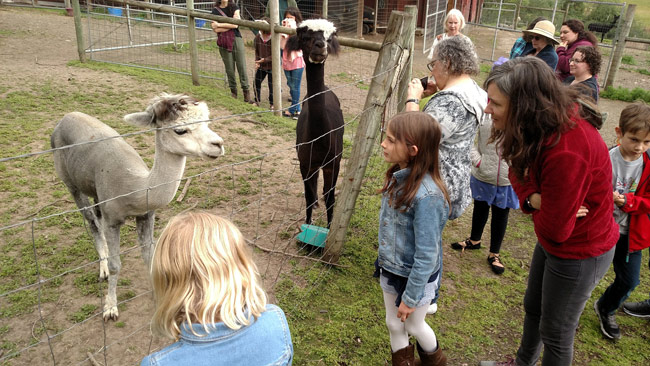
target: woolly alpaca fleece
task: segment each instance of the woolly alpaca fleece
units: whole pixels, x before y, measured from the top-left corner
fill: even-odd
[[[329,39],[331,35],[336,32],[336,28],[333,23],[325,19],[308,19],[301,22],[299,26],[300,28],[305,27],[315,32],[322,31],[325,39]]]

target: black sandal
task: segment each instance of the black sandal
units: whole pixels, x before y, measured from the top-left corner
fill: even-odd
[[[476,244],[473,244],[470,240],[470,238],[468,238],[463,241],[451,243],[451,247],[456,250],[460,250],[465,251],[463,250],[469,249],[473,250],[476,249],[480,249],[481,245],[480,242]]]
[[[493,272],[498,275],[504,273],[505,268],[503,264],[500,259],[500,255],[496,254],[492,256],[488,256],[487,260],[490,265]],[[500,266],[496,265],[498,264],[502,265]]]

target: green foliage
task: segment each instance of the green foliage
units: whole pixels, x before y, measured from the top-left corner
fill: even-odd
[[[630,91],[629,89],[621,87],[616,88],[609,86],[604,90],[600,92],[600,97],[615,100],[620,100],[628,102],[633,102],[639,100],[645,101],[646,103],[650,103],[650,91],[645,90],[640,88],[636,88]]]
[[[637,64],[636,61],[633,56],[629,55],[623,55],[622,58],[621,62],[624,64],[631,65],[635,65]]]
[[[75,323],[79,323],[85,320],[92,315],[96,311],[97,311],[99,307],[97,305],[93,304],[83,304],[79,310],[73,313],[69,314],[68,319],[73,322]]]

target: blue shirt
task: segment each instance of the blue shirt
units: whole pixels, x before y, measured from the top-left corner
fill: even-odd
[[[144,358],[140,366],[156,365],[165,366],[228,366],[244,364],[254,366],[280,366],[291,365],[293,356],[293,347],[287,322],[283,311],[275,305],[268,304],[265,311],[249,325],[236,330],[230,329],[223,323],[216,323],[214,328],[209,327],[209,333],[206,334],[202,324],[193,324],[191,330],[185,322],[181,326],[181,333],[178,341],[163,349]],[[192,333],[192,328],[199,336]]]
[[[554,46],[549,44],[544,48],[535,56],[543,60],[551,69],[555,71],[558,63],[558,56],[555,51]],[[530,54],[534,54],[535,50],[533,47],[526,55]]]
[[[404,212],[389,205],[389,198],[386,193],[382,199],[380,214],[378,261],[380,267],[387,271],[396,275],[408,278],[407,284],[402,296],[402,300],[408,307],[415,307],[423,296],[425,286],[432,274],[440,269],[442,262],[442,238],[441,234],[449,215],[449,206],[444,196],[429,174],[426,174],[421,183],[410,205]],[[410,173],[409,168],[394,172],[395,184],[402,185]]]
[[[520,56],[524,55],[524,51],[527,45],[527,42],[522,38],[524,37],[519,37],[515,42],[510,52],[510,59],[513,59]]]

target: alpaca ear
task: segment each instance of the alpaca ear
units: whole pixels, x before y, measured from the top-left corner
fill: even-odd
[[[340,45],[337,39],[336,34],[332,34],[334,35],[331,35],[330,40],[328,43],[328,53],[335,55],[338,55],[340,49]]]
[[[146,127],[151,125],[154,121],[154,115],[150,109],[152,107],[148,107],[146,111],[142,112],[138,112],[125,115],[123,119],[128,124],[139,127]]]
[[[297,51],[301,49],[300,46],[299,33],[296,34],[298,35],[293,35],[288,38],[286,43],[285,46],[284,52],[288,52]],[[300,28],[296,31],[300,33]]]

